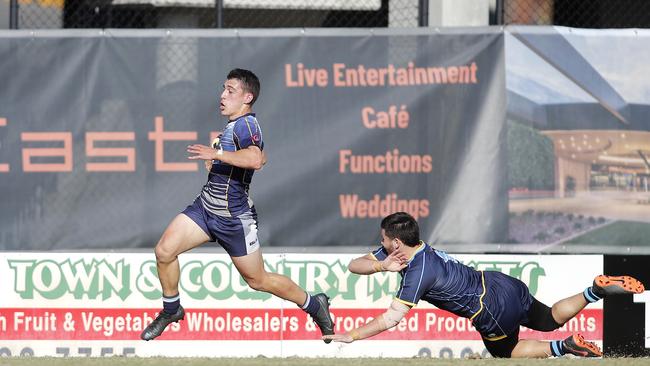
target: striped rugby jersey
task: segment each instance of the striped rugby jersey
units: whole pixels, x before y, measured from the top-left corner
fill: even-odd
[[[461,263],[443,251],[437,250],[421,241],[414,255],[409,259],[407,267],[400,271],[402,278],[399,289],[396,295],[396,299],[412,307],[421,299],[452,313],[470,319],[478,313],[481,308],[481,296],[484,292],[482,280],[482,272],[476,270]],[[370,254],[380,261],[387,257],[388,253],[382,246]]]
[[[249,187],[254,173],[254,169],[246,169],[237,167],[215,160],[209,173],[207,182],[199,195],[204,208],[212,214],[224,217],[236,217],[249,211],[253,207],[253,203],[249,196]],[[220,138],[220,144],[224,151],[232,152],[250,147],[251,145],[258,146],[262,151],[264,146],[261,129],[254,113],[250,113],[228,122]]]

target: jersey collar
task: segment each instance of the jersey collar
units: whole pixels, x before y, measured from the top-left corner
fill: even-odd
[[[422,241],[421,240],[418,246],[417,246],[415,251],[413,252],[412,256],[408,259],[407,263],[410,263],[419,253],[423,252],[427,245]]]
[[[238,120],[245,117],[250,116],[255,117],[255,113],[251,112],[244,114],[233,119],[229,119],[228,122],[228,123],[237,121]]]

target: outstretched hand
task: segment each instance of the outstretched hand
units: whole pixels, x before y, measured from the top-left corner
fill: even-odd
[[[382,262],[382,268],[387,271],[395,272],[399,272],[408,265],[408,257],[402,251],[396,250],[391,253]]]
[[[336,342],[345,343],[352,343],[354,340],[352,336],[347,333],[342,333],[344,334],[340,334],[326,335],[322,336],[322,340],[332,340]]]
[[[217,134],[217,136],[213,139],[211,143],[211,147],[214,149],[221,149],[220,140],[220,139],[223,134],[220,130]],[[214,160],[215,159],[209,159],[204,161],[205,168],[209,171],[211,170]]]
[[[187,147],[187,152],[194,155],[188,157],[188,159],[193,160],[201,159],[202,160],[211,160],[215,159],[216,155],[216,150],[213,148],[205,145],[199,144],[194,144]]]

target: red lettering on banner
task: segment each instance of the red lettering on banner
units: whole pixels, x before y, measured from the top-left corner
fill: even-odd
[[[355,174],[363,174],[404,173],[430,173],[432,170],[432,164],[433,160],[431,155],[402,155],[398,149],[393,149],[381,155],[353,155],[351,150],[339,150],[339,173],[343,174],[349,172]]]
[[[360,64],[355,67],[348,67],[342,63],[336,63],[332,65],[333,86],[338,87],[396,86],[407,86],[441,84],[478,84],[478,79],[477,75],[478,67],[475,62],[466,65],[452,65],[444,67],[416,66],[414,62],[408,62],[405,67],[397,66],[389,64],[385,67],[370,67]]]
[[[285,81],[287,87],[312,87],[316,86],[323,87],[327,86],[328,82],[328,74],[327,70],[320,68],[305,68],[302,63],[296,63],[296,79],[293,78],[292,65],[290,64],[285,64]]]
[[[385,217],[391,213],[400,211],[407,212],[415,218],[426,217],[429,215],[429,199],[398,199],[397,193],[387,193],[383,199],[379,194],[375,194],[371,200],[361,200],[357,194],[343,194],[339,195],[340,212],[343,218],[374,218]]]
[[[197,139],[197,134],[195,131],[187,132],[178,132],[164,131],[164,122],[163,117],[157,116],[155,119],[155,128],[153,132],[149,132],[148,136],[149,140],[155,141],[155,171],[198,171],[198,164],[194,162],[174,163],[168,163],[164,161],[164,141],[195,140]]]
[[[362,121],[365,128],[372,129],[377,128],[382,129],[386,129],[388,128],[393,129],[397,128],[404,129],[408,127],[410,117],[405,105],[401,106],[398,112],[396,105],[390,105],[387,111],[375,111],[375,109],[369,106],[362,108]]]
[[[334,86],[338,87],[342,87],[346,85],[345,81],[344,81],[342,76],[343,72],[344,69],[345,71],[345,64],[341,63],[334,63],[333,66],[333,74]]]
[[[138,340],[142,329],[152,321],[158,310],[154,309],[122,309],[4,308],[0,320],[2,340]],[[187,313],[184,321],[171,324],[159,339],[166,340],[300,340],[320,339],[320,333],[307,314],[298,309],[186,309]],[[479,340],[480,336],[468,320],[439,309],[413,309],[397,326],[369,340]],[[603,340],[603,309],[585,309],[561,328],[553,332],[540,332],[521,327],[521,339],[563,339],[576,332],[582,333],[588,340]],[[332,309],[336,333],[347,332],[364,324],[383,313],[386,309]]]
[[[23,132],[21,135],[21,141],[59,141],[63,142],[63,148],[26,148],[22,150],[23,166],[24,172],[71,172],[73,164],[72,145],[72,134],[69,132]],[[63,157],[63,163],[33,163],[31,159],[38,156],[43,157]]]
[[[73,145],[72,132],[21,132],[21,140],[29,142],[62,142],[64,147],[26,147],[22,149],[23,172],[71,172],[73,168]],[[132,147],[97,147],[96,142],[101,141],[135,141],[136,133],[132,131],[124,131],[122,132],[86,132],[85,137],[86,148],[85,153],[86,157],[91,158],[106,157],[121,158],[125,160],[120,162],[109,161],[103,162],[88,160],[85,166],[86,171],[93,172],[136,172],[136,149]],[[192,141],[197,139],[197,131],[165,131],[163,117],[156,117],[154,121],[154,130],[148,133],[148,138],[155,142],[155,171],[198,171],[198,164],[194,162],[164,162],[164,141]],[[34,161],[35,157],[59,158],[57,162]],[[0,163],[0,173],[10,172],[10,164]],[[210,131],[210,142],[222,132]],[[0,118],[0,127],[7,126],[6,118]]]
[[[383,67],[376,67],[360,64],[348,67],[343,63],[332,63],[332,78],[334,87],[372,87],[395,86],[409,86],[443,84],[478,84],[478,67],[475,61],[464,65],[434,66],[417,65],[412,61],[403,66],[390,64]],[[327,70],[322,68],[307,68],[301,63],[297,63],[294,68],[292,64],[285,64],[285,85],[290,88],[301,87],[326,87],[329,82],[329,74]]]
[[[9,164],[0,164],[0,172],[8,172],[10,171],[10,167]],[[0,127],[3,127],[7,125],[7,120],[4,118],[0,118]]]
[[[86,135],[86,155],[90,157],[122,157],[126,158],[126,162],[96,162],[98,163],[87,162],[86,167],[87,171],[128,171],[132,172],[136,170],[135,163],[135,148],[99,148],[94,146],[95,141],[135,141],[135,132],[88,132]]]

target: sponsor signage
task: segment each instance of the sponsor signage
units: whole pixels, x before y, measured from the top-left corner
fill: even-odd
[[[483,353],[482,341],[469,321],[422,302],[396,327],[371,339],[344,346],[323,344],[320,340],[320,332],[307,314],[293,304],[251,289],[246,285],[226,255],[221,253],[190,253],[181,256],[181,300],[187,311],[185,320],[171,325],[160,338],[152,342],[144,342],[139,339],[140,332],[156,315],[160,308],[161,293],[152,254],[113,253],[5,253],[0,263],[0,276],[8,280],[0,283],[0,291],[7,295],[0,304],[0,343],[11,345],[4,354],[22,354],[27,347],[37,356],[54,356],[64,348],[69,355],[79,354],[79,342],[90,342],[92,355],[132,354],[146,356],[278,356],[270,343],[282,349],[282,356],[377,356],[376,348],[369,346],[379,342],[400,345],[391,356],[408,357],[421,353],[457,357],[468,347],[474,352]],[[399,274],[381,273],[369,276],[357,276],[347,271],[347,262],[359,255],[341,254],[266,254],[267,270],[285,274],[311,293],[324,292],[329,295],[337,332],[346,332],[385,312],[399,286]],[[581,291],[602,268],[601,256],[568,256],[539,256],[457,255],[458,260],[480,269],[502,271],[526,282],[535,297],[548,304]],[[602,341],[602,307],[594,303],[556,332],[543,333],[522,329],[521,338],[561,339],[576,331],[597,342]],[[181,347],[186,353],[167,345],[190,340],[202,344],[214,341],[236,343],[241,340],[254,341],[269,345],[269,352],[237,346],[207,352],[194,353],[195,347]],[[567,266],[576,267],[576,275],[567,281],[563,273]],[[306,342],[307,348],[295,346]],[[421,346],[414,352],[413,343]],[[311,346],[317,345],[315,354]]]

